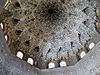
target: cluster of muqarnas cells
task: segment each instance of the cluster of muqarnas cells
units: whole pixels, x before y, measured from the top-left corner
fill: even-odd
[[[60,0],[37,0],[36,4],[35,7],[33,6],[35,3],[31,0],[20,0],[13,2],[15,0],[12,0],[12,1],[11,5],[10,3],[7,9],[12,13],[13,13],[11,17],[5,19],[5,25],[7,25],[8,33],[9,37],[12,41],[11,42],[10,49],[12,53],[18,56],[20,53],[21,57],[19,57],[27,62],[29,57],[33,58],[34,61],[38,61],[38,65],[35,66],[41,68],[46,68],[49,62],[54,62],[57,64],[55,67],[59,67],[59,61],[62,60],[66,60],[67,66],[70,66],[76,64],[80,59],[81,58],[86,55],[86,53],[93,47],[95,43],[94,38],[97,39],[99,39],[93,36],[92,37],[93,33],[96,33],[95,26],[95,6],[94,6],[87,0],[66,0],[64,5],[64,2],[60,2]],[[91,48],[91,44],[89,50],[88,48],[88,43],[89,45],[92,41],[92,46]],[[3,29],[3,25],[2,23],[2,27]],[[53,63],[50,64],[53,65],[51,64],[55,65]],[[7,40],[7,35],[6,38]]]
[[[48,24],[54,24],[60,21],[61,19],[61,17],[63,17],[62,13],[64,13],[65,9],[62,3],[57,1],[41,1],[39,5],[35,11],[34,12],[36,20],[37,19],[41,22],[46,24],[50,23]]]

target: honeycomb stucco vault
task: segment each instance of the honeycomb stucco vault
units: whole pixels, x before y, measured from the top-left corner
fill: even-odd
[[[22,0],[11,0],[11,1],[7,7],[6,8],[11,14],[12,12],[12,16],[6,17],[5,16],[4,22],[6,22],[8,28],[7,29],[8,33],[7,33],[12,41],[10,47],[11,52],[14,54],[19,50],[23,52],[24,53],[26,57],[31,57],[39,62],[37,67],[41,68],[42,69],[47,67],[47,65],[48,61],[58,61],[63,58],[67,60],[69,62],[67,63],[69,66],[74,65],[80,60],[77,57],[77,53],[83,49],[87,51],[86,47],[84,46],[88,43],[86,42],[92,40],[96,43],[98,42],[98,39],[96,38],[98,34],[95,28],[96,13],[95,12],[96,4],[97,3],[86,0],[75,0],[69,1],[71,0],[65,0],[65,2],[63,2],[59,0],[37,0],[33,1],[29,0],[28,1]],[[94,33],[96,34],[94,38],[93,32]],[[23,59],[26,60],[26,58]]]
[[[99,61],[100,57],[99,56],[99,47],[100,43],[98,43],[99,41],[99,35],[96,30],[95,28],[95,24],[94,24],[96,19],[94,18],[96,15],[94,7],[96,7],[95,5],[92,7],[90,2],[89,5],[87,0],[83,1],[87,3],[82,3],[84,4],[88,4],[80,7],[78,6],[77,1],[81,1],[79,0],[74,1],[75,4],[76,2],[76,8],[70,5],[71,3],[70,1],[68,7],[71,9],[63,8],[63,6],[67,7],[65,6],[67,5],[61,4],[62,8],[60,9],[57,8],[55,4],[55,8],[51,8],[54,9],[60,10],[58,11],[57,12],[50,9],[49,10],[49,16],[45,16],[47,13],[48,15],[47,11],[44,13],[43,14],[44,11],[43,10],[48,10],[47,8],[43,7],[43,9],[38,12],[37,11],[39,4],[38,4],[36,8],[28,6],[27,5],[27,0],[25,6],[27,6],[28,7],[24,7],[24,4],[20,2],[20,0],[19,1],[21,8],[16,8],[16,10],[11,10],[12,6],[10,7],[9,5],[9,11],[13,13],[13,14],[14,15],[10,17],[6,17],[4,21],[6,21],[8,28],[8,33],[13,41],[14,45],[12,44],[10,48],[10,50],[8,47],[4,39],[4,34],[0,28],[0,72],[0,73],[6,75],[50,75],[52,71],[52,75],[77,75],[99,75],[100,64]],[[68,67],[62,68],[64,69],[59,68],[51,69],[45,69],[41,70],[35,67],[33,67],[28,64],[24,61],[22,61],[17,58],[13,55],[10,53],[14,53],[13,51],[15,43],[16,39],[21,41],[21,44],[17,47],[16,45],[16,50],[20,49],[21,50],[29,56],[29,55],[32,57],[37,59],[37,60],[41,57],[40,64],[37,66],[40,68],[46,68],[45,62],[46,64],[48,60],[51,59],[54,61],[61,59],[61,57],[68,58],[71,56],[75,57],[73,61],[73,58],[69,64],[69,65],[73,65],[75,66]],[[85,47],[86,42],[90,40],[93,40],[96,44],[96,46],[82,59],[78,62],[78,59],[76,55],[78,51],[77,50]],[[32,9],[34,9],[33,12],[31,12],[31,15],[27,14],[26,15],[26,16],[22,13],[26,10],[31,8]],[[15,15],[14,14],[17,10],[20,11],[22,10],[23,11],[19,17]],[[22,32],[20,36],[15,34],[15,31],[19,29],[23,31]],[[32,52],[33,48],[35,51],[35,47],[38,52],[37,48],[38,50],[39,48],[39,52],[36,53],[36,52]],[[86,7],[90,7],[88,9],[90,13],[86,12],[84,13],[85,10],[83,10],[88,8]],[[44,0],[45,7],[46,6],[48,6],[49,2],[46,4]],[[56,16],[55,17],[55,12],[58,13],[60,13],[60,15],[56,14]],[[85,35],[80,38],[80,33],[82,36],[82,34]],[[58,2],[54,1],[59,5],[60,5],[58,0]],[[34,16],[34,11],[35,10],[36,14]],[[61,10],[63,10],[63,13],[61,12],[59,11]],[[17,23],[13,23],[15,19],[16,22]],[[54,20],[50,19],[54,17]],[[54,16],[50,15],[53,13]],[[46,20],[43,20],[43,18],[45,19],[46,17]],[[45,30],[43,31],[41,33],[41,30]],[[27,42],[29,41],[30,43],[28,44]],[[24,45],[25,41],[26,43],[24,47]],[[15,17],[16,18],[18,19],[16,21]],[[43,3],[40,1],[41,2],[40,5]],[[35,30],[36,28],[36,31],[32,31]],[[71,12],[71,14],[68,13]],[[52,7],[52,2],[51,5]],[[68,16],[71,15],[70,17]],[[29,20],[31,19],[32,21]],[[33,42],[36,41],[35,43]],[[68,55],[66,54],[69,53]],[[69,57],[67,56],[70,55]],[[42,13],[42,17],[41,15]],[[57,19],[56,17],[57,15]],[[17,22],[18,20],[18,24]],[[88,27],[87,25],[88,23]],[[90,25],[90,29],[89,27]],[[12,35],[13,33],[13,37]],[[5,65],[6,63],[6,67]]]

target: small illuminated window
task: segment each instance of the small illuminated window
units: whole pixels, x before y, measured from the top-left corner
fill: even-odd
[[[33,59],[32,58],[28,58],[27,62],[32,65],[33,65]]]
[[[52,62],[51,62],[48,64],[48,68],[51,69],[51,68],[55,68],[55,64]]]
[[[23,53],[19,51],[19,53],[18,51],[16,56],[21,59],[23,59]]]
[[[0,23],[1,28],[4,29],[4,27],[3,23]]]
[[[10,40],[9,39],[8,35],[5,35],[5,36],[6,41]]]
[[[60,67],[64,67],[67,66],[66,62],[65,61],[61,61],[60,63]]]
[[[80,54],[80,58],[83,58],[86,54],[85,50],[84,52],[83,50]]]
[[[10,40],[8,35],[5,35],[5,39],[7,43],[10,43]]]
[[[89,49],[92,49],[95,45],[93,42],[89,44]]]

